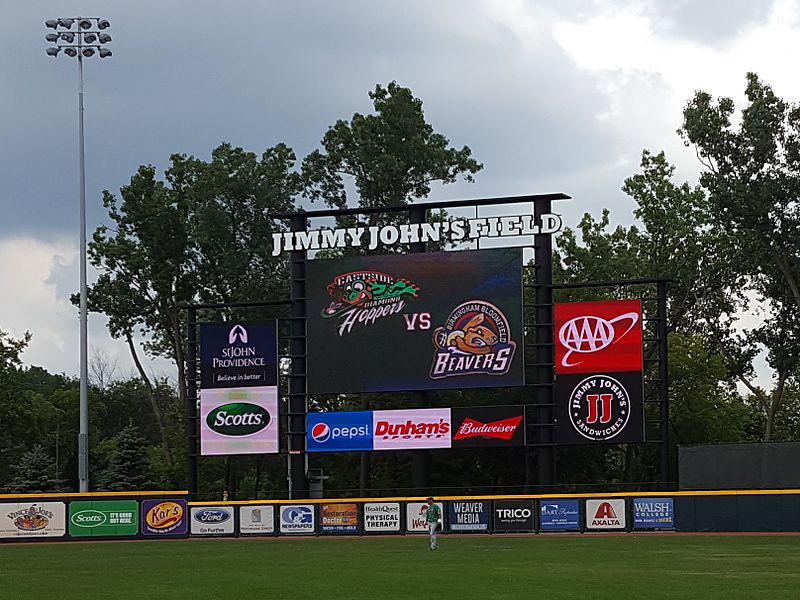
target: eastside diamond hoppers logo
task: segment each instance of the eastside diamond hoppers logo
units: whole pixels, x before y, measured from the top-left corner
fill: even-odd
[[[355,271],[338,275],[327,287],[328,293],[331,297],[330,303],[322,312],[322,317],[328,319],[339,318],[337,330],[340,336],[350,332],[356,324],[367,326],[382,318],[401,313],[407,301],[418,296],[419,287],[406,279],[375,271]]]
[[[436,351],[430,373],[431,379],[465,375],[487,374],[492,375],[504,375],[510,369],[517,344],[511,340],[508,320],[501,310],[491,303],[480,300],[471,300],[460,305],[453,310],[442,327],[438,327],[434,332],[433,341]]]

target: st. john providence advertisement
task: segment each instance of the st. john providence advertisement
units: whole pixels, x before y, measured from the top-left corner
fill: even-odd
[[[335,260],[312,260],[307,265],[308,329],[308,392],[313,393],[343,393],[437,389],[453,389],[520,386],[524,384],[522,322],[522,260],[520,248],[491,250],[349,257]]]

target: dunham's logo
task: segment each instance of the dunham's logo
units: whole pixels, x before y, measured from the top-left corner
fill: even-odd
[[[519,416],[487,423],[483,423],[467,417],[461,424],[453,437],[454,441],[478,437],[499,439],[504,440],[511,440],[514,434],[521,422],[523,417]]]
[[[418,297],[419,287],[405,279],[374,271],[357,271],[339,275],[326,287],[332,299],[330,304],[322,312],[323,318],[336,318],[341,319],[337,329],[340,336],[350,332],[355,324],[370,325],[375,323],[378,319],[401,313],[407,300]]]
[[[603,441],[611,439],[623,431],[629,420],[631,403],[629,395],[624,386],[617,380],[607,375],[593,375],[586,378],[576,385],[570,396],[569,405],[569,417],[573,426],[581,436],[594,441]]]
[[[622,524],[613,507],[609,502],[604,502],[599,505],[591,522],[591,526],[596,527],[622,527]]]
[[[409,419],[403,423],[393,423],[388,420],[381,419],[376,422],[375,431],[375,438],[385,440],[395,440],[399,439],[410,440],[420,440],[445,439],[449,437],[450,429],[450,424],[447,419],[441,418],[428,420],[419,418],[415,420]]]
[[[433,336],[433,340],[436,350],[430,376],[433,379],[455,376],[480,374],[503,375],[510,369],[516,345],[510,338],[510,330],[506,316],[495,305],[479,300],[473,300],[459,305],[449,316],[444,326],[436,329]]]

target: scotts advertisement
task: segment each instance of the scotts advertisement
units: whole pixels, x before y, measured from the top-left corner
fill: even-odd
[[[429,531],[425,513],[428,507],[428,503],[416,502],[410,502],[406,504],[406,531],[410,533],[420,533]],[[441,516],[440,520],[443,524],[446,517],[443,502],[434,502],[439,507]]]
[[[313,505],[303,504],[298,505],[282,505],[279,507],[280,521],[280,534],[313,534],[315,531],[315,513]]]
[[[452,447],[525,446],[525,422],[523,406],[494,406],[489,407],[453,408],[451,420],[452,424]]]
[[[670,529],[674,528],[674,505],[673,498],[653,497],[651,498],[635,498],[633,501],[633,525],[635,529]]]
[[[255,535],[270,535],[275,533],[274,507],[271,505],[244,505],[239,507],[239,530],[240,534]]]
[[[522,329],[522,257],[520,249],[498,249],[494,250],[345,257],[340,259],[314,260],[307,262],[308,330],[308,393],[345,393],[520,386],[524,384]]]
[[[542,499],[540,502],[540,529],[543,531],[559,531],[580,530],[579,513],[579,501],[570,499]]]
[[[275,322],[261,323],[243,323],[230,322],[222,323],[201,324],[200,331],[201,372],[201,385],[203,389],[262,386],[277,386],[277,328]]]
[[[643,397],[642,313],[640,300],[611,301],[559,304],[555,306],[556,369],[557,437],[559,443],[570,444],[642,442],[644,438]]]
[[[400,532],[400,504],[396,502],[364,503],[364,532]]]
[[[279,441],[278,396],[277,385],[264,387],[205,389],[201,391],[200,410],[201,455],[265,454],[279,452]]]
[[[340,504],[321,504],[319,515],[319,527],[321,533],[344,534],[356,534],[359,530],[359,525],[358,506],[354,503],[342,503]]]
[[[488,532],[490,516],[490,501],[450,501],[448,513],[449,521],[449,530],[454,532],[477,531]]]
[[[0,538],[31,537],[60,537],[66,534],[66,505],[62,502],[25,502],[21,503],[0,503]]]
[[[591,500],[586,500],[586,529],[592,529],[609,530],[626,528],[626,520],[625,499],[603,499],[595,500]]]
[[[355,411],[351,412],[320,412],[307,414],[307,452],[360,451],[368,451],[373,449],[373,415],[371,411]]]
[[[191,507],[191,534],[196,535],[230,535],[234,533],[234,508],[222,506],[209,506],[205,507]]]
[[[187,505],[185,500],[178,499],[174,500],[142,500],[141,509],[142,534],[152,536],[181,536],[186,535],[188,530]]]
[[[498,500],[494,502],[493,511],[493,530],[496,532],[529,532],[535,530],[535,523],[534,500]]]
[[[139,503],[135,500],[122,500],[118,501],[72,501],[69,506],[69,535],[73,537],[99,537],[134,536],[139,533]]]

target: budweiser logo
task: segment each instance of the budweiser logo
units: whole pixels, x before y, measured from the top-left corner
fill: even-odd
[[[475,420],[468,417],[462,422],[453,438],[455,440],[459,440],[477,437],[495,438],[505,440],[510,440],[513,436],[523,417],[522,415],[506,419],[488,423],[484,423]]]

